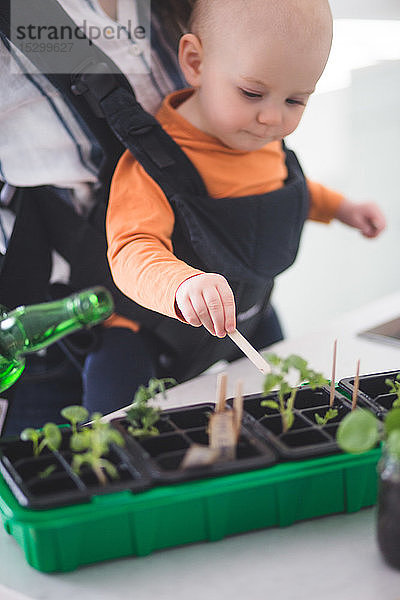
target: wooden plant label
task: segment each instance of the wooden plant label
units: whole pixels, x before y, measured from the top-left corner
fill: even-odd
[[[238,380],[236,386],[236,392],[233,403],[234,421],[236,432],[236,443],[240,435],[241,426],[243,415],[243,395],[242,391],[243,385],[241,380]]]
[[[228,411],[214,413],[210,416],[208,428],[210,444],[210,448],[219,450],[219,458],[222,460],[234,460],[236,452],[237,432],[235,414],[234,410],[226,410]]]
[[[192,444],[186,453],[182,462],[180,468],[184,469],[197,467],[210,465],[215,463],[219,459],[220,455],[219,450],[211,447],[197,444]]]
[[[220,373],[217,380],[216,404],[216,412],[223,412],[225,409],[226,398],[227,382],[227,373]]]
[[[360,367],[360,360],[358,360],[357,363],[356,374],[353,387],[352,402],[352,411],[356,409],[357,405],[357,398],[359,387],[359,381],[360,375],[359,377]]]

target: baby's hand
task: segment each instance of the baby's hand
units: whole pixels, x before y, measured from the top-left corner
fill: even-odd
[[[205,273],[196,275],[184,281],[178,288],[176,295],[176,304],[184,319],[190,324],[196,327],[203,325],[210,333],[219,337],[223,337],[228,333],[232,333],[236,328],[235,302],[233,293],[226,279],[222,275],[211,273]]]
[[[370,238],[376,237],[385,229],[386,223],[385,217],[378,206],[373,203],[366,203],[356,204],[345,199],[340,206],[335,218],[348,225],[359,229],[364,236]]]

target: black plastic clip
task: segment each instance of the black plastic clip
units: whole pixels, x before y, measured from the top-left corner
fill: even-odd
[[[120,85],[117,79],[105,62],[97,63],[89,62],[91,63],[82,65],[79,70],[72,74],[71,90],[76,96],[83,95],[95,115],[100,118],[105,118],[103,110],[101,106],[101,101]]]

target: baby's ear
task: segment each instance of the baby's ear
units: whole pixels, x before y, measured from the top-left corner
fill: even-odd
[[[202,65],[203,49],[200,39],[195,35],[191,33],[187,33],[182,36],[179,43],[179,49],[178,56],[181,69],[188,84],[192,87],[196,88],[200,85]]]

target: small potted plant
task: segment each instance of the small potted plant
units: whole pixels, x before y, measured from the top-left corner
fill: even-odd
[[[337,428],[340,421],[351,408],[349,401],[331,386],[327,385],[328,381],[322,374],[311,369],[306,360],[296,355],[290,355],[284,359],[271,352],[265,356],[271,367],[271,373],[267,374],[264,381],[263,393],[244,397],[244,411],[254,419],[254,429],[276,449],[280,457],[286,459],[296,459],[327,454],[338,450],[335,438]]]
[[[129,454],[125,449],[125,439],[110,423],[102,421],[100,413],[94,413],[88,426],[79,426],[88,419],[88,411],[81,406],[67,406],[60,413],[70,422],[71,426],[60,428],[53,423],[47,423],[40,429],[28,428],[22,431],[20,437],[2,441],[0,445],[0,471],[5,478],[21,505],[33,508],[45,508],[87,501],[91,496],[124,489],[143,490],[149,486],[150,479],[147,473],[132,462]]]
[[[295,399],[301,383],[307,381],[312,390],[327,384],[327,380],[322,374],[310,369],[306,360],[297,355],[291,355],[284,359],[273,353],[269,353],[266,358],[272,368],[272,372],[266,375],[263,388],[264,394],[268,395],[273,389],[278,388],[277,395],[277,400],[265,400],[261,402],[261,406],[265,406],[279,411],[281,417],[283,433],[286,433],[293,425],[295,416],[294,411]],[[289,376],[290,372],[297,372],[297,380],[293,386],[289,381]]]
[[[386,412],[383,421],[379,419],[369,411],[362,409],[357,409],[346,416],[340,424],[337,433],[337,441],[340,448],[347,452],[355,454],[362,453],[375,447],[380,440],[382,444],[382,456],[378,464],[379,491],[378,497],[377,532],[378,545],[387,563],[400,570],[400,392],[399,377],[396,378],[397,384],[391,382],[396,398],[391,409]]]
[[[154,398],[159,392],[165,395],[166,385],[174,386],[177,382],[172,378],[162,378],[164,379],[151,378],[147,386],[140,385],[135,394],[133,403],[126,411],[126,418],[129,423],[127,431],[133,436],[139,438],[144,438],[150,436],[154,436],[159,434],[159,428],[155,425],[159,422],[161,414],[161,409],[152,406],[147,402]]]

